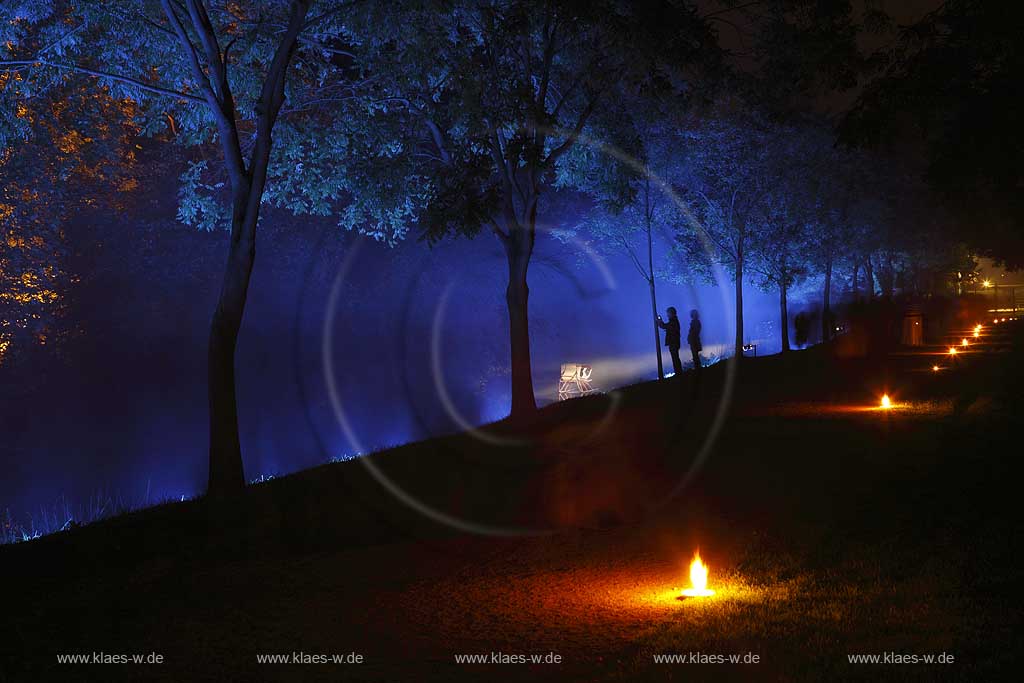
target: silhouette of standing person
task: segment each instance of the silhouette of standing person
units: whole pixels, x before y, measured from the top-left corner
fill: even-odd
[[[668,307],[666,310],[669,318],[666,323],[659,314],[657,318],[657,324],[660,328],[665,330],[665,344],[669,349],[673,364],[674,372],[677,377],[682,374],[682,363],[679,355],[679,351],[681,344],[681,328],[675,307]]]
[[[688,332],[687,341],[691,351],[694,369],[699,371],[701,367],[700,354],[702,347],[700,337],[702,326],[697,309],[691,309],[690,314],[691,321]]]

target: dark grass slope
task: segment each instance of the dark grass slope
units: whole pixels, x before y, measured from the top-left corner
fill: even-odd
[[[952,366],[940,357],[894,354],[842,359],[842,348],[823,347],[745,362],[730,390],[725,364],[706,369],[697,388],[691,374],[681,381],[639,384],[609,396],[574,400],[546,408],[526,430],[527,439],[499,446],[468,434],[415,443],[371,456],[395,482],[445,513],[494,526],[558,530],[561,534],[520,539],[474,539],[424,518],[384,491],[361,462],[331,464],[251,487],[237,499],[213,503],[204,499],[154,508],[0,550],[6,597],[0,622],[0,680],[128,680],[112,676],[110,670],[61,669],[52,663],[55,652],[113,648],[116,644],[167,651],[177,666],[117,675],[142,680],[337,680],[339,672],[266,671],[237,653],[258,647],[286,651],[301,641],[377,648],[380,666],[341,677],[352,680],[501,680],[507,672],[451,668],[451,649],[517,647],[562,650],[573,663],[556,671],[528,673],[554,680],[693,680],[682,671],[649,666],[651,652],[752,650],[763,653],[766,665],[753,671],[701,671],[706,678],[994,680],[1012,669],[1019,638],[1012,606],[1019,599],[1019,480],[1013,475],[1020,454],[1023,360],[1019,327],[1006,325]],[[646,555],[670,536],[686,551],[703,542],[715,566],[729,569],[750,595],[705,612],[642,612],[622,617],[621,605],[606,611],[587,593],[587,582],[629,583],[658,564]],[[876,669],[858,672],[843,662],[842,653],[899,649],[957,652],[961,663],[947,670]],[[674,490],[692,466],[723,398],[728,412],[712,456],[682,492]],[[869,410],[884,389],[904,406],[891,415]],[[489,438],[521,437],[522,427],[499,423],[486,428]],[[400,657],[387,647],[419,645]]]

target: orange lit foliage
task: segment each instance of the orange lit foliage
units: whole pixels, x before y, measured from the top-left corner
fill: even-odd
[[[121,210],[124,194],[137,189],[135,105],[129,100],[114,100],[106,90],[89,89],[65,83],[66,96],[55,100],[20,98],[14,115],[28,124],[29,139],[14,140],[0,151],[0,365],[33,345],[55,347],[73,331],[61,322],[67,311],[67,291],[76,279],[63,268],[66,245],[64,227],[69,218],[88,209],[102,207]],[[21,77],[0,73],[0,90],[13,89],[16,96]]]

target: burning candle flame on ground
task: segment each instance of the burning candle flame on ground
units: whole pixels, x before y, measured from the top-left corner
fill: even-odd
[[[938,365],[933,365],[932,368],[933,371],[939,371],[940,369]]]
[[[888,409],[892,407],[892,403],[888,395],[884,394],[881,400],[881,408]]]
[[[961,344],[963,347],[967,347],[969,342],[967,338],[963,338],[961,342]]]
[[[957,354],[957,350],[955,347],[951,346],[949,349],[949,353],[950,355],[954,356]]]
[[[708,568],[702,561],[698,551],[697,551],[690,565],[690,573],[691,587],[683,590],[682,595],[689,597],[704,597],[714,595],[714,591],[707,588]]]

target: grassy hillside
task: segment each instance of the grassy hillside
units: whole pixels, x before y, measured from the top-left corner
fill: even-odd
[[[332,464],[251,487],[236,500],[176,503],[0,549],[7,589],[0,680],[117,680],[109,667],[55,664],[56,653],[98,650],[163,653],[163,667],[125,666],[115,672],[134,680],[537,680],[693,680],[693,667],[652,663],[655,653],[758,653],[758,665],[698,665],[701,680],[993,679],[1009,669],[1021,643],[1012,599],[1019,584],[1016,483],[1011,473],[1020,442],[1021,330],[1004,325],[953,364],[940,355],[900,354],[842,360],[828,347],[750,361],[729,381],[730,368],[722,364],[676,382],[649,383],[549,407],[523,433],[507,424],[373,454],[372,460],[389,479],[440,513],[507,531],[535,530],[535,535],[473,536],[428,519],[395,500],[359,461]],[[360,651],[366,661],[357,667],[256,664],[256,653]],[[699,545],[720,594],[703,602],[677,600],[689,558]],[[499,651],[560,653],[560,665],[455,665],[454,654]],[[850,665],[846,654],[884,652],[954,653],[950,666]],[[701,465],[701,450],[717,415],[723,420],[709,458]],[[892,412],[874,409],[883,390],[898,403]]]

